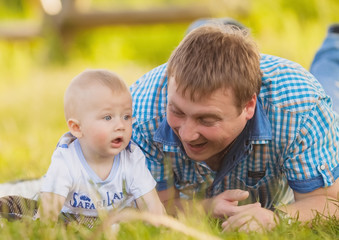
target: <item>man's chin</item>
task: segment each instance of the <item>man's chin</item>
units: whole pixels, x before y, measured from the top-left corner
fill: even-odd
[[[199,162],[203,161],[208,158],[208,147],[207,143],[205,144],[203,144],[198,147],[197,145],[193,146],[189,144],[183,144],[184,150],[185,148],[186,153],[192,160],[199,161]]]
[[[208,157],[205,156],[205,154],[199,153],[186,152],[187,156],[191,159],[195,161],[200,162],[205,161]]]

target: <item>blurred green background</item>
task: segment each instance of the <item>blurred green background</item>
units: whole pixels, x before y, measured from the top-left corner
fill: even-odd
[[[25,40],[8,40],[0,38],[0,182],[39,177],[45,173],[49,165],[51,155],[60,136],[67,130],[63,114],[63,93],[71,79],[86,68],[105,68],[116,72],[130,84],[152,68],[165,62],[183,37],[190,21],[175,23],[160,23],[140,25],[117,25],[84,30],[74,33],[72,39],[67,44],[67,48],[63,49],[59,36],[47,33],[38,37]],[[212,17],[230,17],[238,20],[251,29],[252,36],[256,39],[261,52],[283,57],[298,62],[308,70],[315,53],[321,44],[331,23],[339,22],[339,1],[335,0],[197,0],[123,0],[82,0],[77,2],[80,8],[124,10],[128,9],[139,10],[174,7],[189,8],[199,6],[209,11]],[[0,26],[8,27],[12,21],[28,21],[33,24],[41,24],[44,18],[40,0],[0,0]]]

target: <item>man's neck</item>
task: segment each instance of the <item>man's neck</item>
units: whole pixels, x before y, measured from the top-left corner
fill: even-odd
[[[218,171],[220,169],[221,161],[220,157],[216,155],[212,157],[205,161],[206,164],[214,171]]]
[[[220,169],[220,167],[225,155],[227,154],[229,150],[232,146],[234,142],[234,139],[224,150],[217,154],[206,160],[205,161],[206,164],[214,171],[219,171]]]

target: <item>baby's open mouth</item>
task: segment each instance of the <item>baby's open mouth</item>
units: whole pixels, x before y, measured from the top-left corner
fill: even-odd
[[[116,144],[122,142],[123,141],[122,137],[120,137],[115,139],[111,142]]]

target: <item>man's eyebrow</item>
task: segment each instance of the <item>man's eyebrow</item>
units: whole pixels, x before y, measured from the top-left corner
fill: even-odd
[[[201,112],[199,113],[193,114],[193,117],[198,118],[211,118],[220,119],[222,118],[222,114],[220,112],[220,114],[213,112],[214,113],[208,112]],[[175,104],[171,103],[173,104],[168,104],[176,110],[181,111],[182,111],[180,107],[179,107]]]
[[[168,104],[168,106],[175,107],[175,108],[179,108],[175,102],[171,101],[169,101]]]
[[[221,119],[221,115],[220,115],[213,113],[199,113],[192,115],[197,118],[208,118]]]

